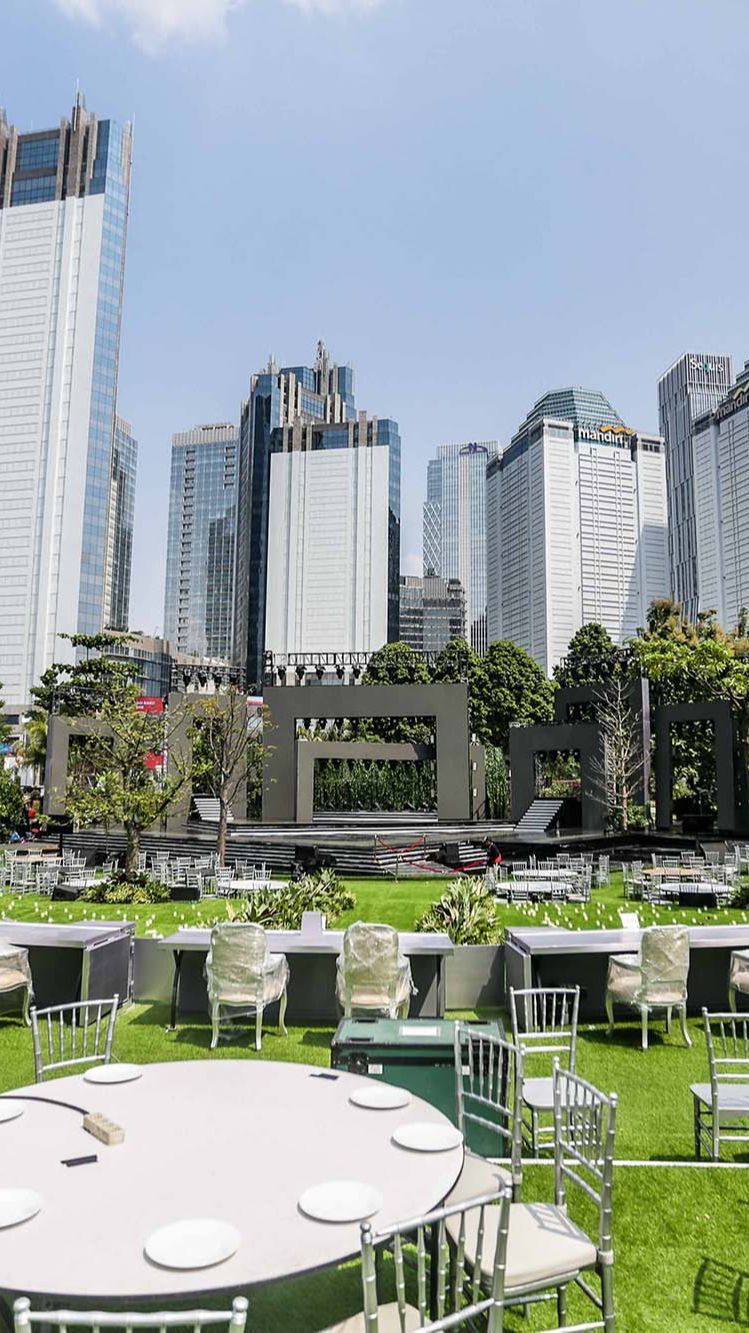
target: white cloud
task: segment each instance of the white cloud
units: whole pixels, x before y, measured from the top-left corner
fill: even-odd
[[[98,27],[110,17],[123,17],[131,29],[135,41],[149,52],[159,49],[175,40],[193,42],[221,40],[225,35],[227,14],[232,10],[241,6],[245,0],[57,0],[59,7],[71,17],[84,20]]]

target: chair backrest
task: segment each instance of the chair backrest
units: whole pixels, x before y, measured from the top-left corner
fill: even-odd
[[[96,1330],[100,1328],[129,1330],[136,1329],[159,1330],[163,1333],[166,1329],[186,1327],[195,1330],[223,1325],[233,1333],[243,1333],[247,1318],[248,1300],[244,1297],[234,1297],[230,1311],[197,1309],[177,1311],[140,1313],[92,1311],[50,1310],[31,1311],[29,1298],[23,1297],[14,1302],[14,1333],[28,1333],[36,1325],[47,1325],[61,1329],[76,1328]]]
[[[400,1328],[414,1327],[406,1322],[408,1303],[417,1306],[420,1329],[433,1333],[465,1326],[480,1327],[488,1333],[498,1333],[502,1326],[510,1189],[503,1188],[408,1221],[376,1234],[368,1221],[361,1224],[361,1264],[364,1310],[363,1328],[368,1333],[385,1333],[380,1330],[377,1257],[386,1243],[393,1255],[396,1303]],[[486,1224],[486,1209],[497,1206],[500,1210],[495,1240]],[[412,1273],[416,1280],[410,1302],[407,1298]]]
[[[702,1012],[704,1024],[713,1099],[717,1098],[719,1086],[725,1084],[749,1083],[749,1013],[738,1014],[732,1012],[710,1013],[703,1007]]]
[[[263,971],[269,952],[265,929],[256,923],[236,922],[223,922],[213,927],[210,940],[210,949],[206,962],[209,997],[216,995],[229,996],[234,991],[245,993],[254,985],[263,987]]]
[[[500,1037],[458,1020],[454,1028],[454,1060],[456,1075],[456,1098],[458,1127],[462,1131],[467,1148],[475,1147],[482,1157],[510,1158],[514,1195],[518,1198],[522,1181],[522,1101],[523,1051]]]
[[[685,926],[651,926],[643,931],[641,943],[641,987],[638,997],[656,1004],[661,998],[665,1003],[672,997],[678,997],[671,1003],[687,999],[687,976],[689,968],[689,932]]]
[[[0,942],[0,992],[25,986],[31,991],[33,989],[27,949],[22,947]]]
[[[525,1061],[536,1055],[561,1058],[561,1062],[571,1071],[575,1069],[580,987],[570,988],[546,988],[510,989],[510,1012],[514,1046],[523,1047]]]
[[[566,1206],[569,1186],[582,1192],[597,1205],[599,1230],[598,1247],[603,1256],[612,1253],[612,1184],[617,1103],[617,1094],[605,1095],[585,1080],[554,1063],[554,1128],[555,1194],[557,1206]]]
[[[399,944],[398,932],[390,925],[358,921],[348,927],[344,935],[342,947],[342,969],[345,988],[351,991],[363,986],[374,984],[384,990],[389,990],[395,982],[398,972]]]
[[[36,1081],[41,1082],[47,1073],[64,1068],[110,1062],[119,998],[116,993],[111,999],[73,1003],[42,1009],[32,1008],[30,1012]]]

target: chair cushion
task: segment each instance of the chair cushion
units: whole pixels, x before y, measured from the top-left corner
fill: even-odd
[[[531,1108],[540,1111],[553,1111],[553,1077],[537,1077],[535,1078],[524,1078],[522,1092],[523,1101]]]
[[[720,1118],[728,1118],[732,1115],[738,1117],[749,1116],[749,1083],[724,1084],[718,1084],[718,1109]],[[691,1085],[690,1090],[696,1098],[708,1107],[712,1107],[712,1091],[709,1083]]]
[[[23,972],[12,970],[0,971],[0,991],[10,990],[21,986],[26,987],[29,985],[29,979]]]
[[[560,1208],[548,1203],[511,1204],[507,1249],[506,1286],[508,1291],[521,1291],[531,1287],[550,1285],[559,1278],[571,1276],[595,1264],[598,1250],[590,1239]],[[483,1276],[491,1281],[500,1209],[488,1206],[485,1210],[485,1227],[482,1266]],[[466,1253],[469,1261],[475,1256],[479,1217],[479,1209],[466,1214]],[[460,1218],[447,1220],[447,1230],[456,1242],[459,1234]]]
[[[445,1202],[447,1207],[487,1194],[496,1192],[501,1185],[512,1185],[512,1174],[505,1168],[471,1152],[466,1152],[463,1168],[460,1176]]]
[[[394,1302],[380,1308],[378,1312],[378,1333],[401,1333],[402,1327],[397,1303]],[[326,1333],[366,1333],[365,1314],[361,1313],[350,1317],[324,1331]],[[405,1327],[408,1333],[416,1333],[424,1327],[417,1310],[407,1305]]]

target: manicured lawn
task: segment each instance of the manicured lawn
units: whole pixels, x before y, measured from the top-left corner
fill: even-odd
[[[615,1175],[616,1290],[620,1333],[713,1333],[733,1327],[748,1327],[747,1290],[749,1262],[749,1171],[738,1167],[696,1169],[677,1164],[692,1158],[689,1081],[705,1075],[706,1059],[698,1022],[691,1024],[695,1047],[685,1051],[675,1034],[668,1040],[656,1023],[649,1053],[639,1051],[637,1024],[624,1024],[610,1042],[597,1027],[580,1032],[579,1070],[606,1091],[616,1091],[621,1099],[617,1159],[674,1159],[674,1167],[620,1166]],[[359,1279],[356,1263],[339,1270],[288,1282],[252,1293],[253,1333],[315,1333],[356,1310],[359,1299]],[[188,1017],[175,1034],[166,1030],[167,1012],[160,1006],[135,1005],[123,1011],[118,1022],[115,1058],[139,1062],[207,1058],[210,1035],[206,1020]],[[269,1027],[259,1058],[243,1034],[219,1047],[211,1059],[282,1059],[327,1066],[332,1028],[293,1028],[285,1040]],[[9,1090],[32,1080],[31,1035],[13,1019],[0,1021],[0,1090]],[[524,1198],[549,1199],[552,1187],[550,1168],[528,1165],[525,1172]],[[550,1327],[553,1306],[533,1310],[528,1319],[509,1315],[506,1326],[515,1333]],[[569,1317],[582,1317],[585,1305],[572,1298]],[[736,1152],[733,1161],[749,1161],[749,1153]],[[310,1151],[314,1152],[314,1127],[310,1127]]]
[[[619,1333],[710,1333],[749,1326],[749,1172],[749,1152],[738,1147],[724,1155],[736,1165],[725,1168],[695,1168],[684,1165],[693,1159],[690,1082],[706,1079],[707,1063],[700,1023],[689,1022],[695,1046],[685,1050],[676,1030],[666,1039],[661,1022],[652,1024],[650,1051],[640,1051],[638,1022],[619,1023],[611,1040],[600,1026],[585,1026],[579,1033],[578,1070],[603,1090],[620,1096],[616,1159],[641,1163],[669,1160],[670,1166],[620,1165],[615,1174],[616,1295]],[[316,1333],[359,1308],[359,1277],[356,1263],[339,1270],[288,1282],[252,1293],[252,1333]],[[46,898],[0,894],[0,915],[33,920],[75,921],[86,918],[135,919],[139,934],[168,933],[180,925],[225,919],[226,905],[216,901],[137,907],[52,903]],[[206,1020],[188,1016],[175,1033],[166,1030],[167,1014],[160,1006],[134,1005],[120,1015],[115,1050],[117,1059],[139,1062],[207,1058],[210,1035]],[[399,881],[351,880],[357,906],[342,923],[358,918],[389,921],[400,929],[411,929],[420,915],[450,882],[431,878]],[[595,891],[591,905],[497,906],[498,924],[557,924],[572,927],[618,925],[623,896],[618,876],[607,889]],[[287,1039],[268,1028],[259,1058],[243,1035],[220,1046],[211,1059],[281,1059],[327,1066],[332,1027],[291,1028]],[[33,1079],[30,1033],[12,1019],[0,1020],[0,1091],[17,1087]],[[643,925],[659,920],[690,923],[748,921],[749,912],[638,908]],[[510,1314],[505,1325],[514,1333],[532,1333],[553,1324],[553,1305],[533,1309],[527,1319]],[[524,1198],[551,1198],[552,1182],[549,1167],[526,1167]],[[589,1317],[589,1306],[570,1300],[570,1319]],[[314,1152],[314,1127],[310,1127],[310,1151]]]
[[[643,926],[660,922],[695,924],[749,922],[749,911],[742,909],[687,909],[660,907],[624,902],[621,874],[614,874],[610,886],[594,891],[591,904],[538,903],[510,905],[499,903],[497,907],[498,928],[514,925],[558,925],[573,929],[619,927],[619,909],[638,910]],[[32,894],[19,895],[7,890],[0,894],[0,916],[18,920],[69,922],[87,919],[135,921],[138,935],[168,934],[186,924],[209,924],[226,919],[226,905],[217,899],[144,906],[130,905],[125,907],[81,902],[53,903],[47,898]],[[413,930],[419,918],[450,886],[451,879],[430,877],[399,880],[353,878],[346,880],[356,897],[356,907],[340,919],[342,927],[357,919],[387,922],[401,930]]]

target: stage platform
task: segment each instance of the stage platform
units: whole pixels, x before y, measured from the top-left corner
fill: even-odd
[[[330,861],[341,874],[389,877],[411,875],[446,875],[461,865],[481,866],[486,839],[497,843],[505,860],[552,856],[560,852],[607,852],[616,860],[649,859],[651,852],[673,852],[706,844],[690,836],[638,833],[608,837],[583,833],[519,839],[511,825],[490,822],[438,823],[436,819],[408,814],[393,816],[370,813],[315,820],[311,825],[265,825],[258,823],[230,824],[227,860],[230,864],[238,859],[263,862],[273,871],[288,873],[296,861],[304,861],[316,855]],[[186,825],[183,833],[150,832],[142,837],[142,850],[148,853],[168,850],[175,855],[204,855],[215,846],[215,825],[193,821]],[[90,862],[99,861],[124,849],[124,836],[117,832],[92,829],[63,835],[64,846],[84,852]]]

